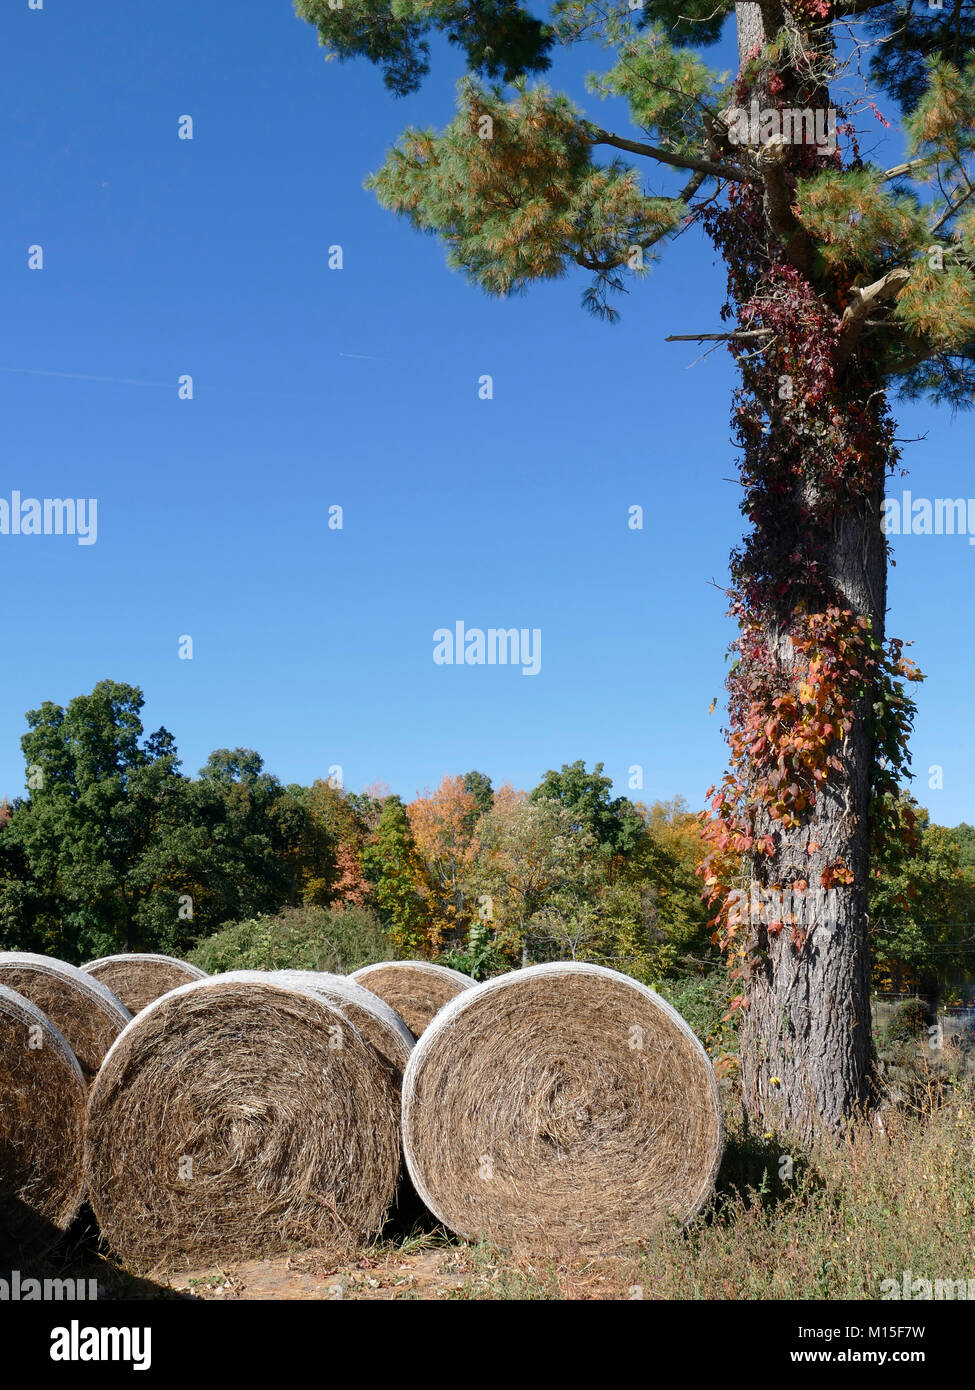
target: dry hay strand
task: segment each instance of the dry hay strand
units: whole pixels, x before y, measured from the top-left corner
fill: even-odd
[[[222,974],[217,978],[244,982],[274,980],[310,989],[337,1006],[395,1074],[397,1089],[401,1082],[404,1069],[415,1044],[415,1039],[399,1014],[377,995],[349,978],[328,973],[297,970],[282,970],[273,972],[251,971],[235,971]]]
[[[687,1222],[711,1195],[723,1147],[723,1124],[718,1086],[710,1060],[686,1022],[658,995],[632,978],[593,964],[558,963],[531,967],[496,978],[456,997],[437,1017],[414,1049],[403,1083],[403,1141],[408,1170],[416,1190],[434,1215],[458,1234],[520,1251],[609,1255],[631,1247],[667,1217]]]
[[[347,977],[375,993],[398,1013],[416,1038],[420,1038],[431,1021],[442,1008],[462,991],[472,988],[476,982],[470,977],[450,968],[423,961],[390,961],[362,967]]]
[[[132,1269],[187,1269],[312,1247],[341,1258],[379,1228],[395,1194],[401,1157],[396,1090],[390,1071],[343,1013],[315,991],[270,979],[238,981],[216,976],[180,987],[148,1005],[121,1034],[105,1061],[90,1095],[86,1165],[89,1199],[106,1241]]]
[[[103,983],[74,966],[54,958],[26,953],[0,953],[0,982],[31,1000],[51,1021],[65,1039],[78,1060],[87,1085],[91,1084],[107,1051],[131,1018],[130,1012]]]
[[[82,1162],[85,1120],[86,1087],[78,1062],[62,1035],[32,1001],[0,983],[0,1266],[29,1263],[50,1249],[76,1218],[83,1198]]]
[[[163,994],[187,982],[206,978],[207,973],[195,966],[171,956],[145,953],[123,953],[96,959],[81,967],[84,972],[99,980],[118,997],[126,1008],[134,1015]]]

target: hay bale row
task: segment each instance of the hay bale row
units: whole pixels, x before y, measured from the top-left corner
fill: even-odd
[[[147,953],[125,953],[98,958],[81,967],[83,972],[97,979],[115,994],[129,1012],[134,1015],[155,999],[184,983],[205,978],[207,973],[195,966],[171,956]]]
[[[79,1065],[66,1039],[32,1001],[0,982],[0,1265],[20,1266],[45,1253],[69,1227],[79,1211],[83,1195],[82,1158],[85,1123],[86,1085]]]
[[[515,1249],[606,1254],[643,1238],[666,1216],[688,1221],[710,1196],[724,1141],[718,1089],[710,1062],[690,1028],[665,1001],[635,980],[595,965],[555,964],[520,970],[477,986],[462,976],[446,982],[454,996],[434,1014],[418,1044],[395,1010],[355,979],[312,972],[239,972],[188,982],[149,1003],[113,1040],[90,1094],[83,1170],[92,1206],[108,1244],[133,1268],[188,1268],[301,1248],[320,1248],[341,1259],[380,1227],[396,1195],[402,1151],[412,1185],[433,1214],[461,1236]],[[21,1242],[56,1239],[81,1202],[82,1074],[66,1040],[34,1004],[7,989],[0,1003],[4,1068],[0,1085],[0,1198],[22,1215]],[[421,982],[420,1014],[435,1002],[424,963],[398,962],[393,976],[401,999],[408,979]],[[30,984],[66,975],[31,957]],[[26,1060],[21,1037],[29,1025],[43,1042]]]
[[[347,977],[365,987],[384,1000],[400,1015],[415,1037],[419,1038],[440,1009],[461,992],[474,987],[475,981],[471,977],[446,967],[423,961],[393,961],[364,966]]]
[[[593,965],[561,962],[522,969],[459,993],[434,1019],[412,1053],[402,1084],[402,1118],[405,1159],[414,1187],[432,1213],[459,1235],[517,1249],[608,1254],[644,1238],[664,1217],[688,1221],[710,1196],[724,1143],[719,1090],[710,1060],[686,1022],[658,995],[630,977]]]
[[[118,998],[98,979],[63,961],[31,953],[9,952],[0,954],[0,983],[29,999],[51,1021],[67,1042],[77,1059],[87,1084],[91,1084],[107,1052],[118,1035],[131,1019],[131,1014]]]
[[[322,1248],[336,1258],[349,1253],[380,1226],[395,1195],[401,1164],[397,1070],[382,1058],[351,1019],[353,1001],[340,1006],[320,986],[244,971],[245,978],[218,976],[181,986],[148,1005],[124,1030],[107,1055],[90,1096],[85,1168],[90,1201],[105,1239],[132,1268],[186,1268],[303,1248]],[[370,1016],[392,1055],[394,1033],[376,1011]]]

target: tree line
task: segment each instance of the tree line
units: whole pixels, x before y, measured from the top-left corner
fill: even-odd
[[[305,785],[281,783],[252,749],[217,749],[194,778],[183,773],[175,742],[166,728],[145,734],[140,688],[105,680],[64,707],[48,702],[29,712],[22,742],[27,793],[0,805],[0,947],[47,952],[75,962],[127,949],[187,954],[231,925],[294,912],[304,934],[318,930],[313,908],[343,914],[344,930],[369,940],[369,951],[445,960],[479,977],[538,959],[583,959],[603,962],[649,981],[709,970],[719,963],[698,871],[705,857],[700,818],[679,798],[649,805],[616,795],[599,762],[589,771],[582,759],[547,772],[531,791],[499,786],[480,770],[450,776],[407,802],[380,786],[355,793],[325,778]],[[941,989],[962,983],[975,916],[975,828],[938,826],[917,806],[921,844],[914,856],[888,866],[873,892],[876,979],[895,988],[927,984],[933,972]]]

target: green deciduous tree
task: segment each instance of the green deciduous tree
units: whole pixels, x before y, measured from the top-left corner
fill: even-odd
[[[940,1001],[960,986],[967,987],[971,979],[975,945],[975,880],[970,869],[962,868],[957,832],[932,823],[928,811],[911,802],[919,834],[916,848],[887,866],[871,887],[870,906],[875,981],[897,991],[916,989],[933,1001]]]
[[[975,827],[963,821],[961,824],[953,828],[952,834],[959,847],[959,862],[961,867],[970,871],[975,870]]]
[[[469,881],[469,897],[478,903],[479,915],[490,923],[498,947],[513,959],[529,949],[528,936],[550,934],[539,914],[558,912],[563,917],[582,912],[590,903],[601,879],[596,842],[588,828],[580,826],[566,807],[551,799],[531,800],[521,794],[496,798],[495,809],[478,821],[474,838]]]
[[[173,738],[164,728],[146,737],[141,720],[142,691],[126,684],[104,680],[63,707],[49,701],[27,715],[29,730],[22,740],[29,794],[17,803],[0,832],[0,933],[7,946],[42,950],[74,961],[121,950],[183,950],[225,920],[279,908],[290,899],[294,861],[307,831],[304,805],[263,770],[260,757],[251,750],[217,750],[196,781],[182,775]]]
[[[142,947],[148,918],[152,918],[153,862],[159,859],[161,842],[179,822],[185,787],[172,737],[164,728],[145,738],[140,715],[144,697],[136,687],[102,680],[89,695],[75,697],[66,708],[47,702],[27,715],[29,730],[21,741],[27,768],[28,797],[19,804],[4,833],[5,845],[18,856],[25,874],[14,894],[20,911],[12,914],[11,887],[5,884],[8,932],[43,949],[75,957],[80,951]],[[175,922],[178,908],[174,895],[170,912]]]
[[[464,775],[463,782],[464,790],[474,798],[474,812],[469,828],[473,831],[473,826],[480,815],[488,813],[493,809],[494,795],[490,777],[480,771],[472,770]]]
[[[430,907],[432,889],[424,862],[413,835],[405,805],[397,795],[385,797],[374,835],[363,849],[362,859],[364,874],[373,886],[373,902],[391,938],[403,955],[433,955],[440,945]]]
[[[603,775],[603,763],[597,763],[591,773],[587,771],[583,759],[570,764],[563,764],[559,773],[550,769],[529,796],[532,801],[555,800],[568,810],[575,825],[590,832],[600,849],[608,856],[625,854],[635,846],[643,833],[644,822],[637,808],[625,797],[610,798],[612,779]]]

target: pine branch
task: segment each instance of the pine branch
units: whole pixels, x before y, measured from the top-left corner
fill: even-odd
[[[896,268],[868,286],[854,290],[854,298],[845,310],[842,320],[835,359],[836,368],[840,369],[848,362],[871,315],[877,306],[892,299],[910,278],[911,272],[905,268]]]
[[[622,262],[618,255],[602,260],[591,257],[582,249],[575,253],[574,258],[577,264],[596,273],[608,280],[610,271],[621,268]],[[708,176],[702,172],[696,172],[691,178],[677,197],[667,201],[686,205]],[[641,238],[637,244],[644,250],[648,250],[673,232],[671,225],[663,224],[649,236]],[[621,288],[620,283],[613,281],[613,288]]]
[[[893,167],[880,175],[877,181],[883,183],[908,174],[913,169],[931,162],[929,156],[910,160]]]
[[[694,341],[698,342],[709,341],[725,341],[756,338],[770,334],[774,331],[769,328],[752,330],[740,330],[724,333],[704,333],[669,335],[665,340],[666,342],[685,341]]]
[[[704,175],[739,182],[755,181],[756,175],[735,166],[716,162],[690,155],[680,154],[642,142],[629,140],[606,131],[588,122],[583,122],[583,132],[592,144],[609,146],[651,158],[662,164],[694,171]]]
[[[707,174],[699,170],[693,174],[691,178],[678,196],[678,201],[687,204],[707,178]]]
[[[943,214],[931,228],[932,235],[937,233],[972,196],[975,195],[975,188],[969,187],[968,191],[954,201],[949,201],[949,205]]]

